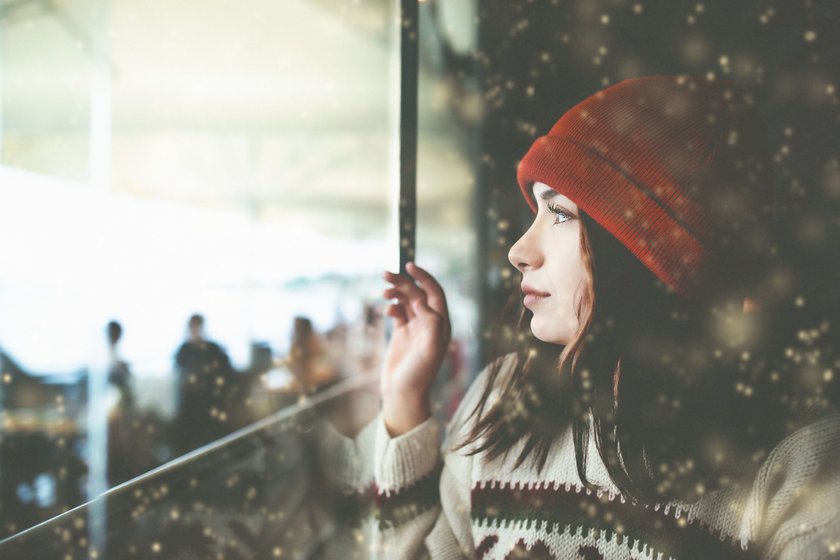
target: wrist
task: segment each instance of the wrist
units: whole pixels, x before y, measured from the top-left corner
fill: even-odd
[[[431,409],[428,398],[411,399],[389,398],[383,398],[382,409],[384,423],[391,437],[397,437],[410,431],[424,422],[431,416]]]

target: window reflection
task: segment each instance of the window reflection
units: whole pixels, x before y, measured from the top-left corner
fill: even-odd
[[[312,413],[252,442],[242,458],[225,451],[199,462],[206,476],[188,497],[174,498],[173,486],[130,482],[262,421],[355,381],[369,387],[353,398],[332,399],[325,414],[341,432],[356,433],[379,409],[374,387],[388,329],[382,315],[380,272],[392,262],[396,242],[389,237],[392,124],[390,113],[393,4],[389,2],[296,1],[284,2],[109,2],[102,0],[0,2],[0,300],[0,538],[10,536],[115,488],[133,504],[101,500],[61,523],[86,552],[103,546],[105,532],[148,510],[147,496],[159,501],[161,523],[188,510],[246,462],[270,452],[297,457],[294,472],[259,502],[294,488],[301,504],[315,495],[306,465],[316,460],[319,442],[301,438],[295,429],[310,430]],[[471,194],[475,182],[470,162],[470,122],[456,117],[464,93],[449,82],[440,58],[440,19],[426,6],[420,88],[419,259],[439,269],[460,315],[446,375],[441,376],[439,415],[449,414],[465,383],[473,350],[469,335],[475,315]],[[132,546],[171,546],[171,535],[147,518]],[[325,490],[316,516],[329,513],[334,496]],[[196,316],[203,319],[201,333],[190,332]]]

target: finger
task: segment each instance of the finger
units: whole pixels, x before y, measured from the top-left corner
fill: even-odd
[[[407,264],[407,271],[422,287],[426,291],[428,305],[439,314],[448,319],[448,308],[444,291],[440,285],[430,273],[415,264],[412,262]]]
[[[451,324],[448,313],[448,307],[443,289],[433,276],[427,271],[418,266],[413,262],[407,264],[407,270],[421,285],[427,293],[427,301],[423,302],[424,305],[417,308],[416,313],[420,316],[424,308],[430,313],[434,314],[436,320],[440,319],[442,328],[441,333],[447,341],[451,335]]]
[[[439,322],[441,329],[442,337],[448,340],[451,335],[451,323],[449,318],[446,314],[445,300],[444,303],[444,313],[441,313],[429,306],[428,302],[420,300],[416,300],[411,304],[410,308],[417,316],[429,321]]]
[[[396,303],[402,306],[406,319],[410,320],[417,316],[411,306],[411,302],[407,296],[397,288],[392,287],[384,290],[383,293],[383,298],[390,300],[397,300]]]
[[[400,274],[396,274],[389,272],[385,272],[384,277],[387,281],[393,284],[395,288],[399,289],[402,293],[406,295],[410,301],[421,299],[425,301],[427,296],[426,292],[417,285],[411,277]]]
[[[393,287],[390,287],[383,290],[382,294],[385,299],[397,299],[401,303],[405,304],[409,302],[409,298],[401,291],[397,288]]]
[[[385,308],[384,314],[392,318],[396,327],[398,328],[404,326],[408,320],[406,314],[405,307],[400,304],[391,303]]]
[[[450,327],[449,320],[434,310],[425,302],[420,300],[415,300],[411,305],[418,317],[425,321],[431,323],[437,327],[438,333],[444,339],[448,340],[450,333]]]

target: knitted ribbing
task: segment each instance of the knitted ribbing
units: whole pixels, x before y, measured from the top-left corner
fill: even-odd
[[[537,210],[529,189],[534,182],[543,182],[566,196],[628,248],[660,280],[682,295],[694,296],[725,280],[713,268],[713,262],[720,254],[724,245],[734,246],[743,235],[742,223],[755,222],[746,215],[758,213],[757,197],[769,198],[769,184],[755,185],[748,179],[756,162],[743,157],[746,152],[738,144],[757,143],[758,128],[746,117],[730,83],[693,78],[661,76],[627,80],[585,99],[562,116],[547,134],[535,141],[518,166],[518,184],[533,210]]]

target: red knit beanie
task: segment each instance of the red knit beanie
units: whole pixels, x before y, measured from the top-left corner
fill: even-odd
[[[586,99],[564,114],[546,135],[537,139],[522,160],[518,170],[518,184],[533,210],[537,209],[530,190],[532,182],[542,182],[566,196],[628,248],[660,280],[682,296],[692,297],[727,284],[727,277],[738,277],[727,269],[767,250],[768,236],[760,218],[772,208],[763,154],[763,136],[753,111],[748,110],[752,101],[728,82],[698,78],[659,76],[625,80]]]

